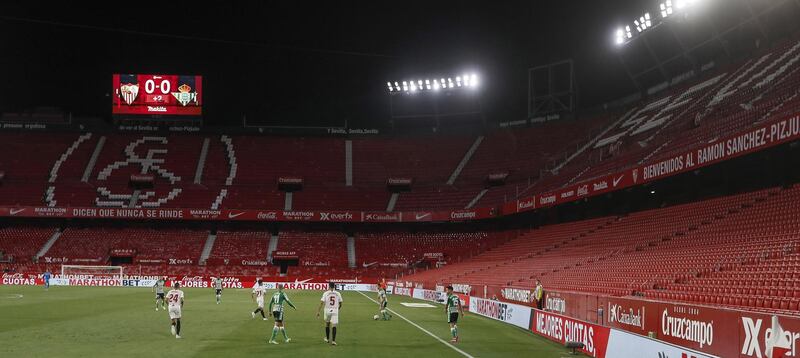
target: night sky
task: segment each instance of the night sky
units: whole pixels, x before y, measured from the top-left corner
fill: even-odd
[[[637,15],[642,5],[655,6],[656,1],[446,1],[218,2],[211,6],[203,2],[157,2],[149,8],[138,2],[115,2],[105,8],[76,6],[66,1],[57,6],[34,2],[0,5],[0,64],[3,68],[0,83],[0,111],[19,111],[37,106],[56,106],[79,115],[110,117],[111,73],[137,73],[198,74],[204,76],[205,121],[212,124],[239,123],[243,115],[269,125],[324,125],[349,123],[367,127],[388,118],[385,82],[391,80],[475,71],[481,76],[486,114],[493,122],[526,118],[527,71],[529,67],[570,58],[575,59],[581,106],[594,106],[636,91],[633,82],[628,78],[612,39],[617,25]]]

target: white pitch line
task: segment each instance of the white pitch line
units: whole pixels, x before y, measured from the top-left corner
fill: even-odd
[[[402,319],[425,333],[434,338],[443,344],[454,350],[459,353],[468,358],[476,358],[471,355],[442,339],[415,323],[393,310],[387,308],[387,310]],[[378,302],[373,299],[360,291],[355,291],[357,292],[374,303],[378,304]]]

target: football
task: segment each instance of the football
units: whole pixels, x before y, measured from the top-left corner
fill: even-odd
[[[374,321],[375,320],[378,320],[379,318],[379,314],[378,316],[377,314],[373,316]]]

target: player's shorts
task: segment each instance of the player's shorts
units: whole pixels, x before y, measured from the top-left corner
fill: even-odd
[[[156,293],[156,298],[159,299],[164,300],[165,298],[165,293]]]
[[[273,311],[272,313],[273,317],[276,322],[282,322],[283,320],[283,312],[281,311]]]
[[[262,298],[257,298],[257,300],[256,300],[258,308],[264,308],[264,299]]]
[[[181,318],[182,313],[181,311],[181,307],[179,306],[169,306],[168,311],[170,319],[177,319]]]
[[[215,289],[216,295],[221,295],[222,291],[222,289]]]
[[[338,325],[338,310],[336,310],[326,309],[324,315],[324,320],[326,323],[330,323],[334,325]]]
[[[451,312],[450,314],[449,312],[448,323],[454,324],[457,323],[459,317],[459,313],[457,312]]]

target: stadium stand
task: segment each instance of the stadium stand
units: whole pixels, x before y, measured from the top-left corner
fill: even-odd
[[[9,226],[0,228],[0,252],[2,252],[1,258],[17,263],[30,263],[35,255],[39,250],[53,235],[56,230],[54,227],[42,226],[44,227],[32,226]]]
[[[800,186],[784,189],[774,188],[614,217],[608,217],[548,226],[522,233],[519,237],[464,262],[405,276],[404,280],[430,283],[453,282],[482,285],[532,287],[538,278],[550,289],[577,292],[586,292],[619,296],[638,295],[658,299],[740,307],[794,314],[800,299],[797,266],[799,258],[797,243],[800,231],[797,215],[800,201]]]
[[[494,129],[482,135],[442,135],[405,138],[383,137],[336,138],[198,134],[149,135],[109,133],[0,133],[0,170],[5,174],[0,190],[0,205],[228,209],[356,210],[384,211],[390,201],[387,178],[413,178],[411,190],[398,194],[395,211],[461,209],[470,206],[496,206],[520,196],[552,190],[678,153],[799,109],[800,43],[792,39],[741,62],[706,71],[629,106],[585,120],[564,120],[518,128]],[[56,232],[56,227],[10,224],[0,229],[0,251],[15,270],[38,272],[57,262],[109,264],[113,250],[133,250],[129,271],[142,274],[199,274],[377,277],[412,271],[420,263],[448,262],[441,268],[409,273],[405,280],[429,283],[457,282],[478,285],[530,287],[536,279],[555,290],[708,304],[787,313],[800,306],[800,251],[798,247],[800,187],[767,189],[625,214],[543,226],[532,230],[438,229],[430,231],[393,228],[360,229],[292,227],[279,229],[276,251],[294,253],[298,262],[281,271],[277,266],[260,265],[269,258],[270,231],[232,228],[218,231],[206,264],[199,262],[211,230],[197,229],[96,226],[88,228],[65,222],[62,233],[37,264],[33,258]],[[129,184],[131,174],[142,174],[143,170],[155,176],[154,189],[133,190]],[[303,189],[291,193],[291,202],[277,184],[279,177],[303,178]],[[486,176],[499,173],[509,174],[504,186],[489,187]],[[346,165],[348,141],[352,142],[352,168]],[[352,169],[352,186],[346,181]]]
[[[95,228],[68,228],[64,230],[61,236],[44,256],[69,259],[69,262],[76,262],[106,264],[113,249],[134,250],[134,258],[138,263],[142,260],[155,260],[152,262],[167,264],[169,259],[192,260],[191,263],[196,264],[208,234],[206,231],[198,231],[174,229],[155,229],[131,227],[97,227]]]

